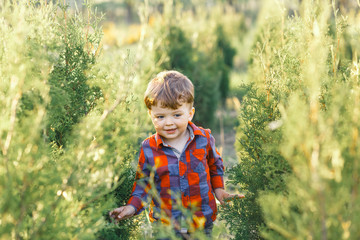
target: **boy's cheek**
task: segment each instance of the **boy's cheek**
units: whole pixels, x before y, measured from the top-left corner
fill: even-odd
[[[152,118],[152,122],[155,127],[157,127],[158,123],[157,120],[153,119]]]
[[[156,131],[159,131],[161,128],[159,125],[154,123],[155,124],[153,124]]]

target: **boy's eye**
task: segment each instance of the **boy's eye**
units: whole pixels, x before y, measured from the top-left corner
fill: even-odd
[[[164,118],[164,116],[156,116],[156,118],[160,119]]]
[[[180,115],[182,114],[176,114],[173,116],[178,117],[182,116]]]

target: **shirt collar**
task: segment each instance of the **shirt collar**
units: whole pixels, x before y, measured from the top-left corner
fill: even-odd
[[[190,121],[189,120],[189,125],[187,126],[190,126],[193,130],[193,134],[196,135],[200,135],[204,137],[206,137],[204,133],[200,130],[200,128],[195,125],[195,124]]]
[[[188,129],[190,133],[190,137],[192,141],[194,139],[196,135],[200,135],[206,137],[200,129],[200,128],[195,125],[195,124],[190,121],[188,123],[187,129]],[[159,148],[161,145],[168,146],[163,140],[159,134],[157,132],[155,135],[155,139],[157,148]]]

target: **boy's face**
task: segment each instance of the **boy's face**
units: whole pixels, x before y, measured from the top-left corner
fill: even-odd
[[[195,110],[190,103],[185,103],[176,109],[166,108],[162,107],[159,102],[156,106],[152,106],[151,110],[149,110],[149,114],[151,118],[156,131],[165,141],[174,141],[179,140],[186,135],[186,130],[188,125],[188,121],[191,121],[194,115]]]

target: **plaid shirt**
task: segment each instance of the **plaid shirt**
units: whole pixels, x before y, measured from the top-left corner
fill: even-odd
[[[205,223],[205,226],[212,223],[216,218],[217,209],[215,199],[212,191],[217,188],[224,188],[223,176],[224,172],[223,162],[215,146],[215,138],[210,134],[210,130],[201,128],[189,121],[188,129],[191,133],[183,151],[176,154],[176,150],[165,144],[159,135],[155,134],[143,141],[141,148],[137,173],[131,197],[127,203],[136,208],[136,214],[139,214],[143,209],[143,202],[147,200],[149,194],[152,201],[150,215],[152,221],[160,219],[164,222],[169,222],[164,218],[160,217],[161,209],[169,218],[176,219],[180,219],[182,214],[175,204],[182,204],[183,208],[195,207],[195,215],[193,218],[196,228]],[[153,186],[156,190],[150,188]],[[196,220],[203,219],[199,221],[194,221]]]

